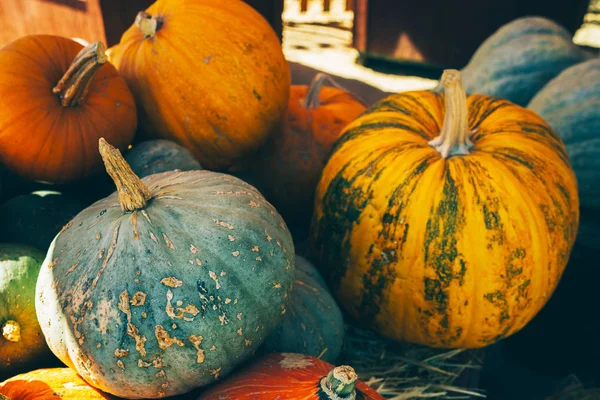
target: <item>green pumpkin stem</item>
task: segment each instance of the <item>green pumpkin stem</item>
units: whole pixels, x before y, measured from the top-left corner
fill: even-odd
[[[90,44],[82,49],[77,55],[64,75],[51,91],[60,98],[62,107],[76,107],[83,104],[91,82],[96,73],[104,64],[107,60],[105,45],[99,41]]]
[[[99,151],[102,157],[107,172],[113,180],[117,188],[120,203],[122,211],[127,212],[143,209],[152,197],[150,190],[145,185],[138,176],[134,173],[121,154],[119,150],[110,145],[104,138],[99,138]]]
[[[457,155],[467,155],[473,146],[470,137],[472,133],[468,128],[468,117],[467,96],[464,88],[461,82],[461,73],[457,70],[445,70],[442,75],[441,82],[445,92],[445,114],[442,128],[439,136],[429,142],[429,145],[437,150],[444,159]]]
[[[319,96],[322,88],[325,83],[329,83],[331,86],[343,91],[347,93],[353,97],[366,107],[368,107],[367,103],[363,99],[346,89],[336,81],[332,77],[325,73],[319,72],[314,76],[309,85],[305,99],[304,104],[305,109],[317,109],[320,105]]]
[[[2,336],[7,340],[13,342],[19,342],[21,339],[21,328],[20,324],[16,321],[12,320],[6,320],[2,325]]]
[[[136,16],[135,20],[135,24],[141,31],[144,35],[145,38],[155,37],[154,36],[161,26],[161,19],[153,16],[144,11],[140,11]]]
[[[328,375],[321,380],[321,389],[328,395],[330,400],[354,400],[356,397],[355,387],[358,376],[353,368],[349,366],[339,366],[331,370]]]

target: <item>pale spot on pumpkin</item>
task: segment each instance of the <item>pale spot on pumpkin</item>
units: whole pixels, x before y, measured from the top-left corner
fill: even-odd
[[[173,266],[171,262],[169,261],[167,261],[167,263],[171,268]]]
[[[157,377],[165,377],[166,375],[165,371],[163,370],[161,370],[154,375]]]
[[[248,339],[245,339],[245,345],[248,346],[252,344],[252,340]]]
[[[146,352],[144,344],[147,339],[144,335],[140,335],[138,329],[135,325],[131,323],[132,317],[130,306],[130,299],[127,290],[124,290],[121,294],[119,298],[119,302],[118,307],[122,312],[126,314],[128,323],[127,326],[127,334],[132,337],[133,337],[136,343],[136,349],[142,356],[146,356]]]
[[[238,299],[237,298],[234,300],[234,304],[237,304],[238,303]]]
[[[292,353],[281,353],[282,359],[279,363],[282,368],[288,370],[299,369],[303,369],[308,367],[312,365],[311,359],[302,354]]]
[[[115,363],[123,370],[125,370],[125,367],[122,361],[120,360],[119,360]]]
[[[282,287],[280,283],[276,282],[275,282],[273,286],[272,287],[272,288],[279,289]]]
[[[198,253],[198,249],[192,244],[190,244],[190,252],[194,255]]]
[[[173,298],[173,292],[169,289],[166,295],[167,300],[167,304],[165,310],[168,316],[174,319],[183,319],[186,321],[193,321],[193,318],[188,317],[184,317],[186,312],[194,317],[200,312],[197,307],[189,303],[184,310],[184,308],[179,308],[175,309],[172,305],[171,302]]]
[[[150,225],[152,225],[152,222],[146,210],[141,210],[142,215],[143,215]]]
[[[215,281],[216,285],[216,289],[220,289],[221,287],[221,286],[218,279],[216,273],[212,271],[209,271],[209,276]]]
[[[272,240],[272,238],[269,234],[265,228],[265,234],[268,241],[269,242],[273,241]]]
[[[141,368],[147,368],[152,366],[153,364],[151,362],[147,362],[141,359],[138,359],[138,367]]]
[[[222,277],[226,276],[226,272],[225,271],[221,271],[220,276]]]
[[[154,242],[158,243],[158,241],[156,237],[152,231],[149,231],[149,234],[151,238]]]
[[[182,300],[178,300],[176,303],[176,305],[180,307],[182,304],[183,306],[183,302]]]
[[[159,369],[163,368],[163,363],[161,358],[157,356],[153,361],[152,363],[154,367],[154,368]]]
[[[71,221],[69,222],[65,225],[62,228],[59,233],[60,234],[62,233],[71,227],[72,223]]]
[[[226,298],[225,300],[225,304],[227,304],[231,303],[231,299],[230,298]]]
[[[101,342],[97,342],[96,346],[97,348],[101,348],[102,347],[102,343]]]
[[[269,254],[270,256],[274,256],[274,250],[272,249],[270,249]]]
[[[263,259],[259,256],[258,256],[254,259],[257,261],[261,262],[262,260]]]
[[[65,274],[65,276],[71,273],[75,270],[76,267],[80,265],[80,261],[78,261],[72,265],[67,271]]]
[[[243,335],[243,330],[244,329],[240,328],[237,330],[237,334],[241,336]]]
[[[203,336],[190,335],[189,340],[197,350],[197,363],[203,363],[205,359],[205,355],[204,350],[200,348],[203,338]]]
[[[173,288],[180,287],[183,285],[183,282],[174,277],[164,277],[160,282],[166,286]]]
[[[232,252],[232,254],[234,257],[238,257],[240,254],[240,252],[238,251],[234,251],[236,252]]]
[[[48,269],[53,269],[57,263],[58,263],[59,259],[57,256],[56,258],[54,258],[52,262],[48,264]]]
[[[118,348],[114,350],[114,356],[118,358],[121,358],[126,356],[129,354],[129,350],[125,349],[118,349]]]
[[[222,326],[226,324],[228,324],[228,320],[226,314],[223,314],[218,317],[220,322]]]
[[[132,306],[140,306],[144,305],[146,300],[147,294],[142,292],[136,292],[133,296],[130,302]]]
[[[214,344],[210,349],[210,351],[215,351],[217,348]]]
[[[236,228],[232,225],[224,221],[215,220],[216,225],[220,226],[225,227],[231,230],[235,229]]]
[[[157,339],[160,349],[166,349],[170,347],[174,344],[183,347],[184,343],[180,340],[175,337],[171,337],[168,333],[163,327],[162,325],[156,325],[155,330],[155,335]]]
[[[95,238],[99,240],[102,236],[101,233],[97,233],[95,236]]]
[[[98,302],[96,306],[96,310],[95,314],[90,315],[90,318],[96,318],[98,322],[97,330],[103,335],[107,333],[110,320],[117,320],[119,317],[118,311],[114,307],[112,301],[103,298]]]
[[[147,313],[146,312],[142,312],[141,314],[142,318],[147,318]]]
[[[139,240],[139,232],[137,226],[137,211],[134,211],[132,214],[131,225],[132,223],[133,236],[134,240]]]
[[[240,313],[237,313],[237,319],[241,321],[243,313],[242,312],[238,312]]]
[[[252,247],[252,251],[254,252],[258,252],[259,250],[259,246],[255,245]]]
[[[254,201],[250,201],[249,203],[250,207],[255,208],[260,207],[260,203]]]
[[[187,261],[192,265],[194,265],[194,260],[190,259],[190,260]]]
[[[218,379],[220,372],[222,368],[223,367],[219,367],[219,368],[212,370],[213,369],[209,369],[209,371],[214,377],[214,379]]]
[[[172,329],[177,329],[177,326],[174,322],[172,325]]]
[[[134,278],[134,283],[139,283],[140,281],[137,277],[135,280]]]
[[[231,235],[228,235],[229,242],[230,241],[232,242],[235,241],[235,236]]]
[[[117,245],[117,241],[119,232],[120,224],[114,228],[113,232],[113,236],[111,240],[111,243],[107,251],[107,254],[103,261],[102,265],[100,269],[97,273],[92,283],[92,288],[96,287],[97,283],[106,267],[112,256]]]
[[[136,273],[138,276],[141,275],[141,271],[139,270],[137,270]]]

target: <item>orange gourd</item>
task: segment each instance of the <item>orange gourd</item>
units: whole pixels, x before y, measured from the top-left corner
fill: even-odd
[[[240,371],[204,392],[199,396],[198,400],[219,400],[223,399],[248,400],[359,400],[380,400],[384,399],[377,391],[358,379],[357,374],[351,366],[342,366],[336,367],[315,357],[301,354],[289,353],[274,353],[257,360],[246,368]]]
[[[149,138],[163,138],[175,141],[191,150],[204,167],[213,170],[227,168],[241,157],[258,149],[283,117],[289,97],[290,73],[279,40],[268,22],[250,6],[241,0],[158,0],[145,11],[139,13],[134,23],[123,35],[119,44],[111,49],[111,58],[131,88],[139,108],[142,130]]]
[[[75,371],[69,368],[46,368],[32,371],[15,376],[1,383],[0,384],[0,399],[2,395],[11,400],[55,400],[59,399],[68,400],[86,400],[117,399],[114,397],[100,391],[87,384]]]
[[[245,169],[249,170],[249,181],[257,186],[269,201],[272,202],[289,224],[311,219],[314,193],[331,147],[343,129],[366,109],[363,101],[345,90],[326,74],[318,73],[309,85],[292,85],[287,115],[281,127],[273,134],[257,156],[253,156]],[[334,87],[323,86],[327,82]]]
[[[100,137],[105,137],[123,151],[133,138],[137,124],[136,111],[132,95],[125,82],[110,63],[106,62],[105,47],[100,41],[84,47],[71,39],[49,35],[33,35],[21,38],[0,49],[0,162],[15,173],[27,179],[59,183],[81,180],[101,170],[102,162],[97,150],[97,144]]]
[[[364,325],[392,338],[437,347],[483,347],[518,331],[534,317],[549,299],[561,278],[575,240],[579,219],[579,203],[577,182],[564,144],[555,132],[536,114],[505,100],[482,95],[466,96],[458,71],[446,71],[442,79],[446,94],[419,91],[396,94],[381,101],[347,127],[335,144],[318,186],[311,230],[311,246],[315,264],[324,266],[323,273],[341,306]]]

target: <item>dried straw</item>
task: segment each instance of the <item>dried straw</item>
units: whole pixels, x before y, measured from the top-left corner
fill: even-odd
[[[479,373],[483,363],[481,350],[460,350],[434,349],[422,346],[394,342],[372,332],[347,324],[346,337],[340,358],[341,363],[352,365],[361,379],[377,390],[385,399],[401,400],[431,398],[438,399],[474,399],[487,397],[481,390],[465,387],[469,377]]]

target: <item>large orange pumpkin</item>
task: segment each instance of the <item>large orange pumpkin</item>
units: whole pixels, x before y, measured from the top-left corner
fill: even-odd
[[[201,394],[198,400],[220,400],[224,399],[241,400],[384,400],[377,391],[358,379],[357,374],[351,366],[342,366],[336,367],[315,357],[296,353],[274,353],[257,360],[244,369],[214,386]]]
[[[10,400],[27,400],[31,399],[40,400],[55,400],[59,399],[68,400],[86,400],[117,399],[108,394],[102,392],[89,385],[73,370],[69,368],[44,368],[21,374],[0,383],[0,399],[2,394]]]
[[[259,148],[282,118],[289,98],[290,72],[277,36],[264,18],[242,0],[158,0],[145,11],[139,13],[134,24],[124,33],[119,44],[112,48],[110,57],[131,88],[138,104],[143,132],[149,136],[174,140],[190,149],[203,166],[209,169],[224,169],[242,156]]]
[[[137,124],[136,111],[132,95],[125,82],[110,63],[106,62],[105,47],[100,41],[84,47],[71,39],[48,35],[33,35],[21,38],[0,49],[0,162],[17,174],[27,179],[61,183],[83,179],[100,170],[103,164],[97,150],[97,144],[100,137],[105,137],[123,151],[133,138]]]
[[[563,143],[554,131],[536,114],[502,99],[479,95],[466,96],[458,71],[446,71],[442,79],[446,95],[423,91],[398,94],[384,99],[348,126],[334,146],[317,190],[311,237],[312,250],[341,305],[362,323],[391,338],[438,347],[482,347],[516,332],[531,320],[552,295],[567,263],[575,238],[579,221],[577,182]]]
[[[257,156],[253,156],[248,163],[250,182],[258,187],[265,196],[278,210],[289,224],[306,220],[310,221],[315,190],[327,156],[334,142],[345,127],[362,113],[366,108],[362,101],[342,88],[326,74],[318,73],[309,85],[292,85],[287,115],[281,127],[273,134]],[[323,86],[328,80],[334,87]]]

